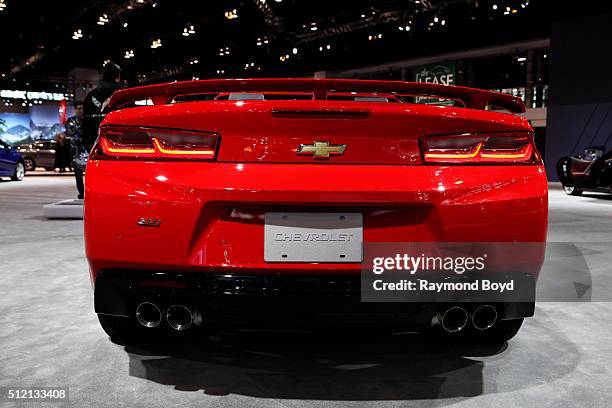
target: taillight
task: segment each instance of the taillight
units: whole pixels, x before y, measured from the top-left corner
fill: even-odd
[[[535,149],[532,134],[526,134],[502,133],[494,134],[474,134],[424,137],[421,141],[421,145],[424,161],[430,163],[457,163],[461,164],[478,163],[535,163],[537,159],[537,153]]]
[[[100,129],[100,135],[91,155],[91,159],[112,158],[185,159],[214,160],[220,137],[215,133],[139,127],[119,126],[105,126]]]

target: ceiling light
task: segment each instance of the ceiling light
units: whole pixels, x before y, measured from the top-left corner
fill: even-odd
[[[107,14],[104,14],[100,16],[97,22],[97,24],[102,26],[109,22],[109,19]]]
[[[162,45],[161,39],[157,39],[152,41],[150,48],[155,49],[161,47]]]
[[[0,11],[4,11],[6,9],[6,5],[5,0],[0,0]]]
[[[132,50],[127,50],[124,55],[125,60],[126,59],[129,59],[134,57],[134,51]]]
[[[77,30],[73,32],[72,39],[77,40],[82,38],[83,36],[82,31],[81,29],[77,29]]]
[[[229,20],[232,20],[238,18],[237,8],[232,10],[228,11],[225,12],[225,18]]]
[[[295,56],[298,52],[298,49],[297,48],[293,48],[292,51],[292,52]]]

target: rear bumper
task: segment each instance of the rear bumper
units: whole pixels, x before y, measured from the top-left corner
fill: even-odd
[[[93,283],[100,270],[120,269],[255,275],[360,275],[360,264],[308,264],[292,263],[270,264],[263,260],[263,214],[268,211],[327,211],[360,212],[364,215],[364,242],[543,242],[546,238],[547,214],[547,182],[542,166],[428,166],[300,164],[158,162],[101,160],[88,163],[85,202],[85,229],[86,249]],[[142,218],[161,220],[159,227],[144,227],[136,224]]]
[[[137,305],[143,302],[152,302],[164,310],[171,304],[182,304],[201,315],[203,322],[207,324],[254,328],[266,327],[305,328],[320,325],[366,326],[379,326],[403,328],[419,325],[429,326],[434,316],[447,306],[433,302],[387,303],[364,303],[360,301],[360,277],[298,276],[253,276],[170,272],[103,270],[97,276],[95,295],[95,312],[102,314],[130,317],[134,317]],[[500,319],[513,319],[533,316],[534,302],[496,303]],[[477,307],[478,303],[466,303],[465,307],[470,311]]]

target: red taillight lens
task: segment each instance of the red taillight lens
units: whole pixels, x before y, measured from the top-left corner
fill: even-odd
[[[100,134],[96,145],[93,150],[91,159],[99,159],[104,157],[127,158],[177,159],[214,160],[220,137],[216,134],[212,133],[137,127],[117,126],[105,126],[100,129]]]
[[[499,133],[501,134],[476,134],[426,137],[421,140],[421,145],[424,161],[430,163],[531,163],[535,163],[537,157],[533,141],[533,135],[527,134]]]

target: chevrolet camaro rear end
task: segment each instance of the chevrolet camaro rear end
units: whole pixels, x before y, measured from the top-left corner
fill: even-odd
[[[105,330],[112,335],[123,335],[132,327],[187,329],[194,325],[214,324],[292,326],[332,323],[401,327],[430,324],[447,305],[432,303],[367,303],[360,300],[360,280],[363,245],[371,243],[428,242],[502,242],[543,243],[547,235],[547,183],[541,160],[534,146],[531,126],[522,116],[483,110],[487,106],[498,106],[516,113],[525,110],[520,100],[509,96],[466,88],[396,82],[394,81],[304,80],[230,80],[198,81],[136,88],[118,92],[111,99],[112,112],[105,118],[87,168],[85,203],[86,250],[95,291],[95,309]],[[492,324],[507,331],[517,331],[523,318],[533,315],[533,302],[491,304],[496,316]],[[460,101],[465,107],[413,104],[415,95],[437,96]],[[479,305],[460,307],[469,316]],[[134,106],[135,101],[148,101],[148,106]],[[455,320],[464,317],[455,310]]]

